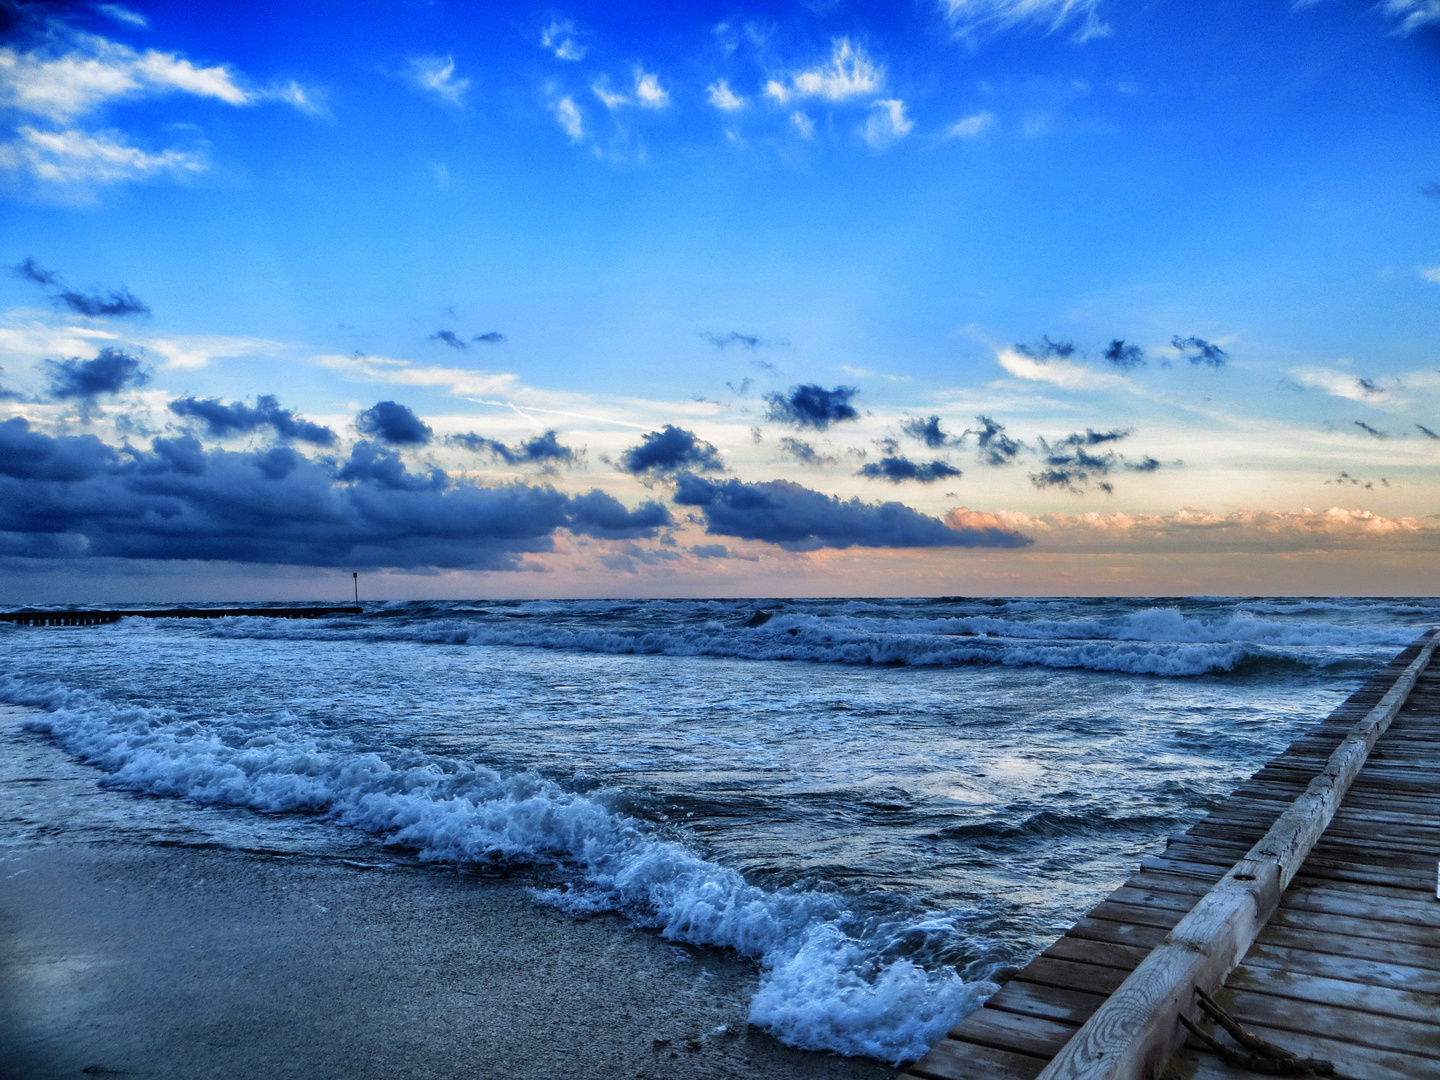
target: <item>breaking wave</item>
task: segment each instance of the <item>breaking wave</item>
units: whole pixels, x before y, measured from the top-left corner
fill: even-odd
[[[680,605],[527,604],[520,611],[459,610],[447,605],[395,605],[360,622],[333,622],[322,626],[229,619],[208,631],[223,636],[395,640],[442,644],[557,649],[599,653],[721,657],[754,660],[919,666],[986,664],[1076,669],[1169,677],[1197,676],[1262,666],[1325,666],[1365,648],[1387,650],[1408,644],[1417,631],[1407,626],[1358,626],[1324,622],[1290,623],[1231,609],[1224,619],[1201,619],[1161,606],[1111,617],[1058,619],[1009,617],[1028,609],[997,615],[916,617],[912,611],[855,602],[836,603],[827,611],[777,610],[717,603]]]
[[[26,726],[49,734],[70,754],[105,771],[107,786],[269,813],[308,812],[416,851],[423,860],[473,864],[500,861],[549,864],[569,873],[571,884],[538,894],[540,899],[578,912],[618,911],[676,941],[732,949],[759,962],[762,978],[751,1004],[751,1020],[791,1045],[899,1062],[919,1057],[958,1019],[996,988],[981,974],[967,981],[952,968],[933,970],[894,954],[905,939],[946,931],[945,918],[873,925],[848,912],[842,896],[796,887],[765,891],[617,808],[613,793],[577,794],[532,773],[506,774],[464,761],[402,750],[363,752],[345,737],[317,736],[292,723],[235,719],[213,724],[184,721],[164,709],[114,706],[83,691],[0,677],[0,700],[47,709]]]

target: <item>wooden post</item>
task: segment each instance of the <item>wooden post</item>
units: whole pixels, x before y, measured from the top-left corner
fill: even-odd
[[[1328,825],[1373,746],[1398,712],[1435,651],[1440,638],[1432,630],[1429,641],[1374,708],[1352,728],[1320,772],[1263,837],[1189,912],[1061,1049],[1036,1080],[1155,1080],[1186,1035],[1177,1018],[1182,1012],[1194,1019],[1194,989],[1200,988],[1213,995],[1244,956],[1277,907],[1281,896]]]
[[[354,580],[354,593],[356,606],[358,606],[358,572],[352,572],[352,576]]]

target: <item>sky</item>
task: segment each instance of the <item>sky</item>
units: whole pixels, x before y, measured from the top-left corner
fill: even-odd
[[[1161,3],[1089,0],[503,5],[411,0],[290,5],[0,2],[0,603],[344,598],[357,571],[368,599],[604,596],[1429,594],[1440,592],[1440,5],[1435,0]]]

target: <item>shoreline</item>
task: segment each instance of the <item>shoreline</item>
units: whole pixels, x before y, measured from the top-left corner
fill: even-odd
[[[6,710],[0,774],[0,1079],[31,1080],[78,1076],[384,1078],[476,1077],[683,1080],[706,1077],[878,1079],[895,1075],[887,1064],[789,1048],[745,1021],[758,973],[751,962],[721,951],[676,945],[613,914],[581,918],[537,903],[527,892],[531,876],[379,861],[371,844],[369,859],[296,851],[237,850],[206,825],[226,817],[180,802],[102,789],[99,771],[72,761],[42,735],[19,731],[20,710]]]

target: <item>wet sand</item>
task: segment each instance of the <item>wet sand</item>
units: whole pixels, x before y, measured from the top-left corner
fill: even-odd
[[[754,965],[719,951],[678,947],[613,915],[580,919],[534,902],[524,875],[495,876],[401,863],[292,850],[270,854],[223,844],[186,816],[211,812],[98,788],[99,773],[71,762],[41,736],[19,732],[15,710],[5,710],[0,758],[0,1076],[7,1080],[120,1076],[197,1079],[210,1077],[405,1078],[820,1078],[878,1080],[896,1071],[876,1062],[794,1050],[746,1024],[746,1012],[757,977]],[[172,823],[155,827],[154,804]]]

